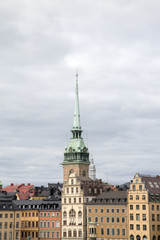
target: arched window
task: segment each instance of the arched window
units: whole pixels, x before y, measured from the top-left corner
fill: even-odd
[[[136,237],[136,240],[141,240],[141,238],[138,234]]]
[[[68,237],[72,237],[72,232],[70,228],[68,231]]]
[[[130,235],[130,240],[134,240],[134,236],[132,235]]]
[[[87,176],[86,175],[86,171],[84,169],[83,171],[83,177]]]
[[[147,240],[147,236],[145,234],[143,237],[143,240]]]
[[[78,213],[78,217],[81,218],[82,216],[82,212],[80,210]]]
[[[69,212],[69,217],[75,217],[76,215],[76,213],[74,209],[71,209]]]
[[[63,213],[63,217],[66,218],[67,216],[67,212],[65,210]]]
[[[63,231],[63,237],[67,237],[67,232],[65,228]]]
[[[75,237],[76,239],[77,235],[77,232],[74,228],[73,233],[73,237]]]
[[[154,240],[156,240],[156,236],[154,234],[153,239]]]
[[[82,236],[82,230],[78,230],[78,237],[81,238]]]

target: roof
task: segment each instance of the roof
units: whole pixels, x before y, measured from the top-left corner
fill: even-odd
[[[142,180],[143,183],[144,181],[146,189],[150,192],[148,193],[156,194],[160,194],[160,176],[153,177],[151,176],[141,176]]]
[[[32,185],[29,183],[25,185],[24,183],[23,183],[19,185],[14,185],[12,182],[11,184],[3,188],[2,190],[8,192],[17,192],[24,193],[28,192],[35,187],[33,186],[35,185]]]
[[[108,192],[104,192],[100,195],[94,199],[90,202],[89,201],[88,205],[103,205],[101,204],[110,205],[126,205],[127,203],[127,191],[110,191]]]

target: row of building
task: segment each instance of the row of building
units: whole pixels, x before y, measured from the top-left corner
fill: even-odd
[[[104,183],[100,180],[93,180],[88,177],[83,178],[79,178],[73,173],[71,173],[67,182],[63,185],[62,198],[34,200],[16,200],[0,199],[0,240],[25,240],[30,238],[35,240],[42,239],[46,240],[51,239],[86,239],[90,240],[103,239],[116,239],[145,240],[149,239],[154,240],[160,240],[160,176],[153,177],[136,174],[127,189],[123,187],[119,188],[114,188]]]
[[[48,189],[38,188],[36,189],[32,187],[29,194],[30,200],[21,200],[7,199],[3,196],[0,200],[0,240],[28,240],[26,239],[39,240],[59,239],[66,240],[124,240],[160,240],[160,176],[150,177],[152,176],[144,176],[137,173],[131,182],[122,186],[115,187],[96,178],[96,170],[92,159],[90,162],[88,146],[87,148],[82,137],[82,130],[80,122],[79,96],[78,85],[78,76],[76,76],[76,95],[72,135],[68,144],[65,148],[63,166],[63,184],[56,188],[50,186]],[[25,186],[20,186],[17,192],[23,193]],[[46,195],[50,193],[51,196]]]

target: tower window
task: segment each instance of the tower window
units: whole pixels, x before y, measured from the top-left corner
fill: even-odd
[[[83,171],[83,177],[87,176],[86,175],[86,171],[84,169]]]

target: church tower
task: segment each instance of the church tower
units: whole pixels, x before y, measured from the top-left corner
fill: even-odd
[[[71,131],[72,132],[72,136],[68,145],[65,149],[64,155],[63,168],[63,182],[65,182],[68,180],[69,176],[71,173],[75,173],[77,177],[88,177],[89,175],[89,163],[90,165],[89,158],[89,154],[88,149],[85,145],[82,136],[82,131],[80,121],[80,116],[79,99],[78,80],[78,74],[76,74],[76,83],[75,100],[74,119],[73,123],[73,127]]]

